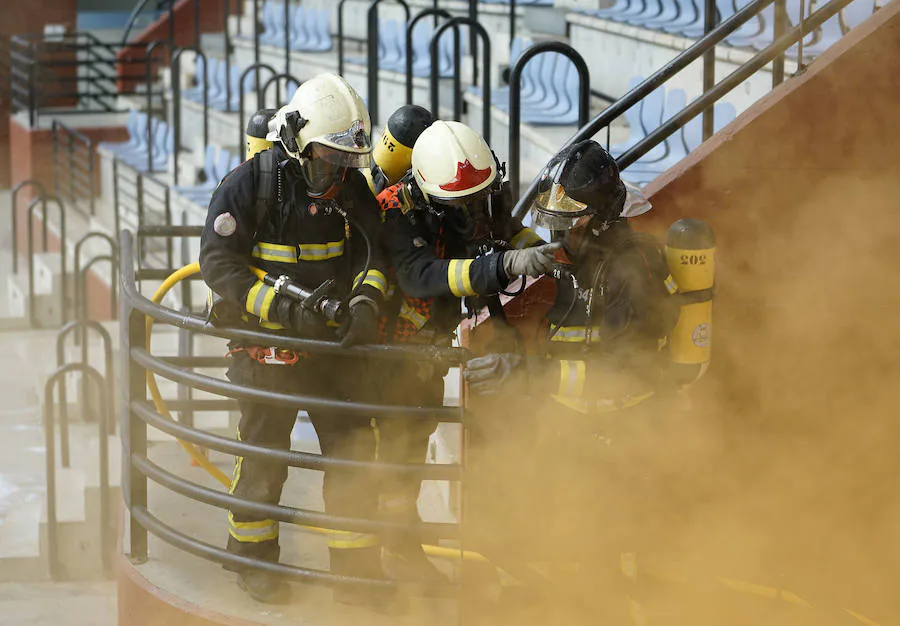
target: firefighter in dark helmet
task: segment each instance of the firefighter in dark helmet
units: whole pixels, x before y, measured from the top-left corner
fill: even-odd
[[[205,281],[221,299],[218,318],[287,335],[329,340],[340,339],[344,346],[378,342],[378,317],[386,289],[386,265],[378,251],[381,223],[377,204],[359,170],[371,165],[370,119],[360,96],[339,76],[324,73],[303,83],[286,106],[279,109],[270,127],[274,146],[255,155],[228,175],[213,194],[201,240],[200,263]],[[236,383],[287,393],[355,400],[365,391],[363,372],[354,360],[291,352],[275,346],[232,344],[228,377]],[[371,461],[374,457],[374,438],[368,418],[310,410],[324,456]],[[255,444],[288,449],[297,410],[242,399],[238,439]],[[340,516],[373,518],[378,496],[365,473],[331,469],[325,473],[324,494],[326,512]],[[333,573],[377,578],[381,576],[380,550],[374,535],[334,531],[328,536]],[[278,521],[230,511],[228,549],[233,554],[271,561],[279,560]],[[288,468],[249,457],[237,459],[230,492],[239,497],[277,505]],[[275,277],[285,277],[311,291],[333,279],[333,298],[342,301],[346,314],[339,324],[329,322],[324,314],[287,297],[253,272],[250,265]],[[258,601],[284,602],[290,592],[286,583],[261,570],[237,568],[239,585]],[[335,600],[354,603],[368,602],[365,592],[335,588]],[[367,239],[371,244],[371,259],[367,266]]]
[[[375,144],[373,151],[373,163],[371,169],[364,171],[373,193],[377,195],[387,187],[394,185],[408,172],[411,165],[413,147],[421,133],[433,123],[433,117],[428,110],[420,106],[411,104],[399,107],[389,118],[381,137]]]
[[[421,133],[412,151],[410,173],[378,195],[385,221],[384,238],[395,276],[396,290],[386,307],[385,332],[388,342],[449,346],[461,318],[462,300],[497,293],[521,275],[537,276],[551,269],[555,244],[546,245],[535,233],[510,215],[511,200],[495,155],[480,135],[463,123],[436,121]],[[437,425],[433,422],[379,419],[381,457],[397,463],[424,463],[429,437]],[[444,395],[443,378],[447,372],[429,363],[394,367],[390,374],[394,382],[385,386],[389,401],[403,397],[407,402],[424,406],[441,406]],[[423,552],[417,537],[385,537],[386,565],[400,577],[434,579],[440,576]],[[406,479],[381,486],[380,509],[383,516],[400,521],[416,521],[420,481]],[[481,302],[469,301],[471,308],[480,308]]]
[[[546,312],[533,352],[502,352],[474,358],[467,363],[465,377],[478,405],[474,422],[484,421],[483,433],[471,440],[489,462],[477,477],[479,494],[470,501],[469,511],[481,508],[484,513],[467,532],[489,542],[500,542],[509,557],[527,542],[529,558],[560,564],[550,577],[558,598],[578,597],[578,603],[560,599],[560,616],[570,624],[590,624],[626,595],[609,592],[622,579],[617,567],[620,552],[634,549],[635,531],[646,519],[653,519],[655,481],[647,479],[665,438],[656,421],[666,396],[667,338],[678,321],[679,303],[663,249],[654,238],[633,232],[622,213],[627,194],[614,159],[594,140],[574,144],[552,159],[542,173],[531,210],[535,224],[557,233],[563,243],[552,272],[556,282],[555,301]],[[496,479],[504,466],[521,468],[514,479]],[[548,460],[524,466],[520,456],[527,451],[531,458]],[[519,523],[501,523],[496,516]]]

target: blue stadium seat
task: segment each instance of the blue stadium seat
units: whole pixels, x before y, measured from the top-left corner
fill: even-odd
[[[296,51],[305,50],[307,46],[312,42],[307,27],[307,10],[301,5],[297,5],[293,10],[291,14],[291,19],[289,39],[289,48]]]
[[[644,0],[644,5],[642,11],[636,15],[629,17],[626,21],[631,24],[636,25],[642,25],[649,21],[657,19],[660,15],[662,13],[663,7],[661,0]]]
[[[871,16],[875,9],[874,0],[855,0],[843,9],[841,13],[841,19],[843,24],[844,30],[849,30],[859,25]]]
[[[676,34],[681,34],[682,30],[696,24],[698,21],[702,23],[702,11],[694,0],[678,0],[680,8],[680,15],[669,23],[661,26],[664,31]]]
[[[764,26],[762,19],[758,15],[751,18],[726,38],[726,43],[738,47],[751,47],[755,39],[762,33]],[[735,13],[735,11],[747,4],[749,0],[729,0],[717,0],[717,5],[722,19],[726,19]]]
[[[432,25],[426,20],[422,20],[417,26],[413,33],[413,75],[429,77],[431,64],[430,55],[430,42],[434,31]],[[453,32],[449,30],[442,35],[438,45],[438,60],[439,76],[445,78],[453,75]],[[463,55],[465,49],[463,45],[465,39],[461,31],[461,48]]]
[[[125,142],[101,142],[99,146],[115,154],[128,152],[138,148],[146,138],[146,131],[147,115],[134,109],[130,109],[126,125],[129,137]]]
[[[261,17],[263,25],[263,31],[267,40],[271,42],[278,41],[283,41],[285,33],[284,8],[284,4],[280,2],[267,1],[263,4]]]
[[[216,146],[211,144],[206,146],[203,170],[204,177],[204,181],[199,184],[190,186],[176,186],[172,188],[179,193],[186,196],[203,196],[211,193],[217,184],[217,180],[215,174],[216,150]]]
[[[656,17],[644,22],[643,26],[647,28],[659,29],[674,22],[681,15],[682,9],[679,0],[661,0],[662,10]]]
[[[544,111],[535,111],[528,109],[523,111],[522,120],[535,125],[570,125],[577,124],[579,111],[578,104],[579,76],[574,64],[564,56],[560,55],[556,61],[556,69],[553,75],[552,88],[557,97],[556,103],[550,108]]]
[[[397,71],[405,71],[406,57],[405,30],[400,23],[395,20],[386,20],[382,25],[379,33],[381,45],[379,47],[379,68]]]

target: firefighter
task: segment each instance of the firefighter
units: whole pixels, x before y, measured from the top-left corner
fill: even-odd
[[[585,564],[577,581],[604,586],[616,577],[601,568],[617,563],[618,549],[633,548],[634,530],[653,517],[652,497],[646,497],[654,488],[646,478],[660,451],[651,447],[666,438],[656,420],[666,395],[667,339],[678,319],[679,303],[663,250],[654,238],[634,233],[622,213],[627,194],[614,159],[594,140],[576,143],[552,159],[543,172],[531,210],[535,224],[561,234],[563,247],[557,254],[555,300],[547,312],[534,353],[505,352],[474,358],[467,363],[465,374],[471,393],[480,394],[488,441],[477,444],[499,465],[516,463],[523,450],[546,462],[517,474],[518,484],[488,484],[499,471],[485,469],[484,501],[508,519],[540,519],[540,528],[526,523],[517,528],[502,526],[512,554],[518,542],[528,542],[533,558]],[[561,575],[563,593],[585,593],[582,585]],[[502,405],[504,416],[514,416],[517,441],[509,446],[510,425],[495,410]],[[573,623],[598,616],[595,604]],[[484,536],[496,536],[496,529],[486,528]],[[602,527],[602,533],[585,533]]]
[[[385,320],[385,334],[390,342],[449,346],[461,318],[461,299],[498,293],[520,275],[539,276],[551,268],[556,244],[545,244],[536,233],[511,216],[511,197],[494,154],[480,135],[462,123],[437,121],[421,133],[412,151],[411,170],[400,182],[385,189],[378,197],[383,212],[385,245],[394,270],[397,289],[389,304]],[[423,463],[435,422],[378,419],[381,459],[398,463]],[[392,370],[393,384],[386,385],[389,401],[405,398],[407,403],[440,407],[443,402],[443,379],[447,371],[430,364],[399,365]],[[440,576],[429,562],[415,536],[386,537],[386,563],[396,576],[435,579]],[[389,519],[410,522],[419,519],[416,506],[421,481],[407,478],[381,485],[380,512]],[[482,303],[469,301],[471,308],[479,308]]]
[[[413,146],[423,131],[433,123],[433,117],[428,110],[420,106],[411,104],[399,107],[389,118],[380,139],[376,142],[373,151],[373,163],[371,168],[363,171],[374,194],[378,194],[386,188],[395,184],[410,170]]]
[[[286,106],[279,109],[270,127],[273,147],[255,155],[228,175],[213,194],[201,240],[200,263],[205,281],[222,300],[219,304],[237,323],[290,336],[341,341],[342,346],[378,342],[378,315],[386,289],[386,265],[378,251],[381,224],[378,206],[359,170],[371,164],[370,118],[360,97],[341,77],[323,73],[303,83]],[[228,376],[233,382],[283,393],[355,400],[365,391],[363,365],[349,359],[292,352],[274,346],[231,343]],[[373,460],[374,438],[369,419],[316,410],[309,413],[326,457]],[[297,410],[241,399],[238,440],[288,450]],[[324,481],[325,511],[340,516],[373,518],[378,499],[365,474],[346,470],[327,470]],[[234,511],[229,512],[229,553],[274,562],[279,559],[278,522]],[[334,531],[328,536],[332,572],[373,578],[381,577],[380,549],[373,535]],[[243,499],[278,504],[288,468],[251,457],[237,458],[230,492]],[[347,316],[340,325],[329,324],[320,312],[280,293],[250,270],[251,265],[277,277],[285,276],[310,291],[333,279],[333,297],[342,300]],[[290,591],[286,582],[262,570],[236,568],[239,586],[258,602],[286,602]],[[373,600],[362,591],[334,588],[335,601],[357,604]]]

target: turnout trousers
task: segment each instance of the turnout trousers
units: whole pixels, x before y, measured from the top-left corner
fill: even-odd
[[[347,400],[360,395],[347,391],[367,384],[362,372],[348,360],[307,357],[292,365],[272,365],[260,363],[243,352],[235,352],[227,375],[232,382],[278,392]],[[329,410],[311,410],[309,414],[318,436],[323,456],[340,459],[371,461],[375,458],[375,436],[370,417],[345,415]],[[371,519],[376,516],[378,504],[378,490],[371,472],[342,468],[325,471],[323,493],[326,512],[332,515]],[[243,442],[285,450],[291,448],[291,433],[299,410],[295,408],[241,399],[240,403],[241,416],[237,436]],[[229,493],[241,498],[271,504],[279,504],[288,469],[284,464],[248,457],[237,457]],[[229,535],[227,549],[232,553],[270,561],[279,560],[279,522],[259,516],[228,511]],[[332,571],[367,576],[378,574],[373,554],[377,548],[377,537],[364,533],[332,531],[327,534],[332,556]],[[352,550],[358,558],[349,556]]]

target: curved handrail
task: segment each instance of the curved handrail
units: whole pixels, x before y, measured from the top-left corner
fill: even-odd
[[[180,149],[181,112],[181,99],[180,60],[182,53],[189,51],[203,59],[203,82],[202,86],[203,118],[203,146],[204,152],[209,143],[209,116],[208,97],[209,81],[207,56],[197,47],[180,47],[172,55],[170,61],[170,71],[172,76],[173,94],[172,130],[174,139],[173,152],[173,184],[178,186],[179,168],[178,160]],[[226,83],[230,83],[230,79],[226,73]]]
[[[131,307],[156,321],[211,336],[244,342],[248,345],[277,345],[283,348],[326,355],[369,357],[390,360],[400,360],[411,359],[452,364],[464,363],[470,356],[468,350],[461,348],[440,348],[428,345],[419,346],[407,345],[374,345],[342,348],[338,342],[304,339],[260,331],[237,328],[216,328],[204,318],[177,311],[155,304],[138,291],[135,279],[135,271],[129,259],[134,259],[134,235],[129,231],[123,230],[120,237],[120,302],[125,302]]]
[[[48,227],[46,209],[46,201],[52,201],[57,205],[60,217],[60,230],[59,234],[61,263],[60,315],[62,324],[66,323],[66,298],[68,282],[66,270],[66,212],[63,204],[55,195],[48,195],[43,198],[39,197],[35,198],[28,207],[27,215],[28,221],[28,231],[27,235],[29,270],[28,278],[29,292],[28,296],[29,308],[28,314],[30,327],[34,328],[38,326],[35,310],[33,230],[34,210],[37,203],[41,202],[44,207],[44,218],[42,222],[42,229],[45,245],[44,249],[46,252],[46,244]]]
[[[102,404],[99,424],[100,482],[100,536],[101,554],[104,570],[108,575],[111,569],[110,551],[112,534],[110,527],[109,479],[107,423],[111,414],[111,399],[104,392],[102,376],[94,368],[82,363],[70,363],[57,368],[50,375],[44,387],[44,414],[46,475],[47,479],[47,523],[48,567],[52,578],[56,579],[59,572],[59,553],[57,533],[55,444],[53,417],[53,387],[69,373],[78,371],[84,376],[94,380]]]
[[[486,30],[481,24],[469,17],[455,17],[438,27],[432,37],[430,45],[431,63],[431,82],[430,86],[432,113],[435,117],[439,117],[439,72],[438,43],[441,36],[450,28],[454,28],[454,116],[458,120],[460,116],[462,96],[459,37],[459,26],[466,25],[482,40],[484,47],[482,52],[483,76],[483,106],[482,135],[486,143],[490,146],[491,126],[491,57],[490,38]]]
[[[18,275],[18,232],[17,227],[18,221],[17,212],[17,201],[19,193],[25,186],[32,186],[36,187],[39,193],[38,197],[43,198],[46,196],[46,191],[42,183],[35,179],[29,179],[19,183],[12,188],[11,195],[11,229],[12,237],[11,246],[13,273]],[[46,222],[46,209],[44,206],[43,218]],[[43,244],[46,251],[46,237]]]
[[[110,334],[100,323],[94,320],[79,319],[69,322],[61,328],[57,336],[56,349],[57,367],[63,367],[65,359],[64,344],[69,334],[76,330],[84,331],[89,328],[94,330],[100,335],[104,350],[106,386],[109,399],[113,397],[113,382],[112,346]],[[68,420],[67,379],[63,378],[62,383],[58,390],[58,394],[60,409],[59,421],[60,425],[60,440],[61,462],[62,467],[68,468],[70,464],[69,460],[70,454]],[[83,338],[81,363],[87,365],[87,343]],[[82,395],[83,400],[87,398],[86,389],[86,378],[82,377],[84,383]],[[110,432],[114,432],[114,423],[111,419],[108,424]]]
[[[425,9],[419,13],[408,22],[406,33],[406,100],[407,104],[413,104],[413,67],[414,63],[413,56],[413,32],[415,27],[420,20],[429,16],[442,17],[448,20],[452,19],[452,15],[447,11],[442,9],[436,8]],[[436,116],[436,111],[432,113]]]
[[[372,126],[375,126],[378,122],[379,94],[378,95],[379,72],[378,45],[379,41],[378,6],[383,0],[371,0],[367,13],[367,66],[366,70],[367,78],[367,105]],[[410,21],[411,14],[409,6],[406,0],[394,0],[403,7],[406,22]],[[407,48],[406,55],[410,55],[411,51]]]
[[[285,72],[271,76],[265,83],[262,89],[262,96],[261,101],[264,108],[267,102],[267,94],[272,84],[274,83],[276,88],[276,108],[281,107],[281,85],[279,81],[284,80],[286,90],[290,81],[294,83],[298,86],[303,83],[296,77]],[[290,99],[286,97],[285,100]]]
[[[554,41],[535,44],[524,51],[512,67],[509,80],[509,137],[508,152],[509,180],[513,199],[518,197],[519,188],[521,139],[520,135],[521,113],[521,76],[528,61],[540,54],[558,53],[572,61],[579,76],[579,98],[578,102],[579,112],[578,124],[580,128],[587,124],[590,110],[590,77],[588,67],[583,57],[571,45]]]
[[[244,105],[245,81],[250,72],[255,70],[257,107],[263,100],[260,85],[258,78],[261,69],[268,69],[273,75],[277,73],[271,65],[263,63],[254,63],[243,71],[239,79],[239,125],[238,129],[239,133],[239,142],[235,145],[242,146],[245,144]]]

